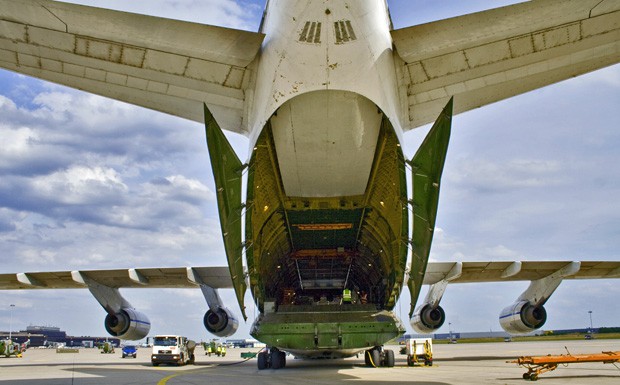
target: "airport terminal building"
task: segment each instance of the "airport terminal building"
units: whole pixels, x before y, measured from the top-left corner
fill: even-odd
[[[120,346],[120,339],[112,337],[68,336],[66,332],[57,327],[51,326],[29,326],[24,330],[17,332],[12,333],[0,331],[0,339],[8,339],[10,334],[13,341],[21,344],[29,341],[29,346],[34,347],[64,345],[70,347],[81,347],[83,346],[92,347],[107,341],[116,346]]]

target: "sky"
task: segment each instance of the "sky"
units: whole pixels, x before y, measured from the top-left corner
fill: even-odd
[[[5,71],[0,72],[0,272],[87,270],[137,267],[225,265],[213,184],[203,125]],[[620,135],[617,109],[620,104],[620,65],[616,65],[456,116],[443,177],[436,231],[431,256],[432,261],[544,260],[620,260]],[[29,325],[59,326],[70,335],[105,336],[104,311],[87,290],[0,291],[0,330],[23,330]],[[544,330],[589,327],[591,310],[594,327],[620,325],[620,284],[618,280],[565,281],[547,303],[548,320]],[[234,0],[177,0],[121,1],[85,0],[73,2],[254,31],[259,27],[264,1]],[[442,301],[448,319],[439,332],[501,331],[497,315],[527,288],[528,282],[449,285]],[[126,289],[121,291],[133,306],[148,315],[152,323],[151,334],[182,334],[198,340],[212,338],[201,324],[207,305],[199,290]],[[508,1],[429,1],[389,0],[395,29],[512,3]],[[425,126],[405,134],[403,149],[411,158],[429,128]],[[245,299],[249,318],[232,338],[247,338],[256,310],[248,293]],[[413,331],[407,320],[409,296],[405,290],[395,310],[409,333]],[[230,132],[227,136],[242,160],[247,158],[248,140]],[[240,318],[240,314],[232,290],[224,290],[221,297]]]

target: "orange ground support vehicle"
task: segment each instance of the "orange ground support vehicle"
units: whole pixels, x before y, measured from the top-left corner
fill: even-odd
[[[526,380],[536,381],[540,374],[554,370],[561,364],[565,365],[575,363],[586,363],[599,362],[616,364],[616,363],[620,362],[620,351],[613,352],[609,351],[598,354],[592,354],[570,355],[572,354],[564,355],[530,356],[523,356],[513,361],[506,361],[509,363],[516,363],[527,368],[528,372],[523,374],[523,378]]]

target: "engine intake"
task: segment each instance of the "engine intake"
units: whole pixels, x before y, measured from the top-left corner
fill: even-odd
[[[121,311],[115,314],[108,314],[105,318],[104,324],[107,332],[112,336],[127,340],[139,340],[145,338],[148,334],[150,330],[150,321],[144,314],[139,312],[134,309],[126,308],[128,309],[121,309]]]
[[[547,313],[545,309],[542,305],[536,306],[527,301],[519,301],[503,309],[500,315],[500,324],[505,331],[511,334],[525,334],[541,328],[545,323],[547,319]]]
[[[441,306],[433,307],[429,304],[425,304],[418,308],[410,321],[411,326],[419,333],[426,334],[431,333],[440,328],[444,323],[446,318],[444,310]]]
[[[226,308],[219,308],[215,311],[209,309],[205,314],[203,321],[205,328],[211,333],[219,337],[227,337],[235,333],[238,327],[238,320],[235,318],[230,310]]]

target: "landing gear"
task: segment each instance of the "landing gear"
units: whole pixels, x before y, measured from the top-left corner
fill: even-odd
[[[393,350],[387,350],[380,347],[375,347],[365,351],[365,362],[366,366],[373,367],[394,367],[395,363],[395,358]]]
[[[286,354],[276,348],[272,348],[270,349],[259,353],[257,357],[257,366],[259,370],[263,370],[268,368],[277,369],[284,368],[286,365]]]

